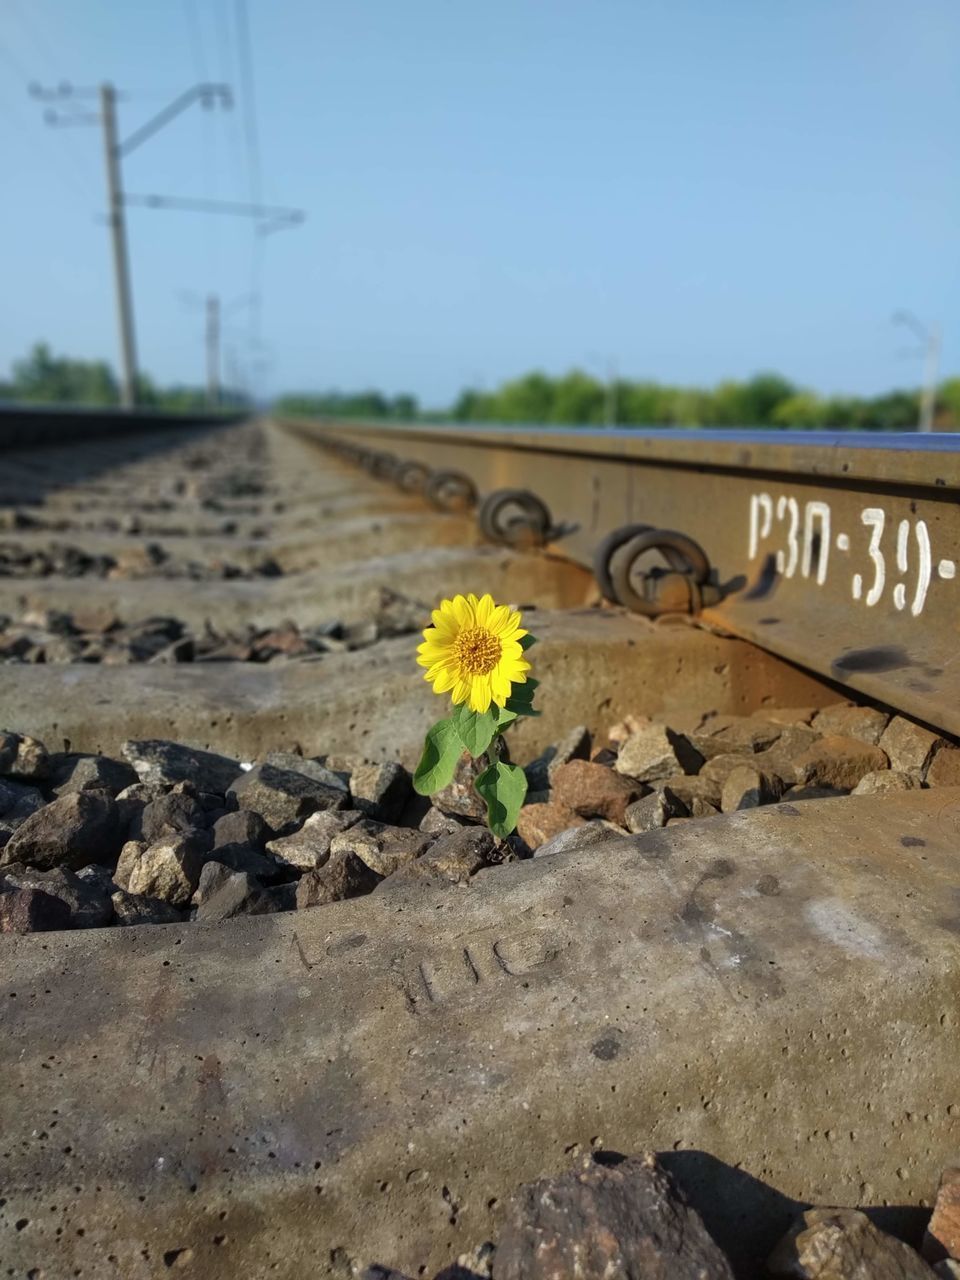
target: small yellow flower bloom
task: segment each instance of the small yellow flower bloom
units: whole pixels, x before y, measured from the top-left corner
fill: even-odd
[[[453,704],[468,702],[470,710],[481,713],[487,711],[492,702],[502,708],[509,697],[512,683],[525,683],[530,664],[525,661],[520,640],[528,633],[520,628],[521,615],[505,605],[496,606],[489,593],[480,598],[470,594],[442,601],[440,607],[432,612],[433,625],[424,631],[424,641],[418,648],[418,664],[426,668],[425,679],[432,683],[436,694],[451,693]]]

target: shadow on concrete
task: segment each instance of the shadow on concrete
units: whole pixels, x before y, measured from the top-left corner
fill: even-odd
[[[700,1215],[709,1233],[727,1255],[738,1280],[751,1280],[764,1273],[764,1265],[774,1247],[800,1214],[813,1206],[813,1202],[793,1199],[759,1179],[703,1151],[684,1150],[658,1153],[658,1159]],[[877,1228],[918,1248],[931,1211],[913,1206],[855,1206],[868,1216]],[[819,1207],[835,1207],[818,1202]]]

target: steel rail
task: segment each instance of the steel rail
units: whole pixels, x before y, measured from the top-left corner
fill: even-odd
[[[441,507],[477,504],[483,533],[496,541],[537,543],[594,569],[605,594],[643,613],[687,612],[943,731],[960,735],[960,438],[951,436],[706,431],[434,426],[324,420],[282,420],[288,429],[340,452],[385,479],[424,493]]]

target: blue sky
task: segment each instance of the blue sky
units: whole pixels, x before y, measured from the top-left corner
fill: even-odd
[[[201,296],[212,290],[235,302],[225,341],[231,363],[258,372],[264,389],[379,386],[441,405],[466,383],[488,387],[531,368],[588,370],[702,385],[772,367],[819,391],[871,392],[920,381],[920,361],[890,315],[904,306],[944,331],[944,374],[960,372],[960,6],[953,0],[657,0],[249,0],[263,198],[307,210],[305,225],[264,240],[261,348],[250,346],[251,227],[241,220],[135,208],[129,217],[140,365],[162,380],[203,381]],[[239,80],[236,0],[0,0],[0,143],[6,180],[0,210],[4,297],[0,313],[0,370],[41,336],[62,352],[117,360],[99,129],[46,127],[24,81],[63,79],[85,87],[109,78],[132,96],[121,104],[121,132],[130,132],[198,78]],[[128,158],[127,190],[246,200],[252,189],[243,94],[233,114],[189,111]]]

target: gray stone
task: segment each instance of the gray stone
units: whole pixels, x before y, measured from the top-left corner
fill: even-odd
[[[333,837],[330,846],[330,855],[352,852],[379,876],[386,877],[424,853],[433,841],[433,837],[420,831],[383,824],[365,818]]]
[[[265,883],[272,881],[285,874],[287,869],[283,868],[273,856],[261,851],[252,845],[241,843],[222,844],[209,852],[209,856],[213,857],[236,872],[245,872],[256,877]]]
[[[493,1280],[566,1280],[570,1277],[631,1277],[635,1280],[733,1280],[733,1273],[725,1256],[711,1238],[697,1213],[687,1202],[651,1153],[640,1157],[607,1158],[601,1163],[587,1156],[576,1171],[523,1186],[510,1203],[493,1260]]]
[[[129,764],[100,755],[87,755],[72,753],[51,755],[49,763],[49,784],[56,795],[61,795],[80,790],[101,789],[115,797],[123,790],[137,783],[137,774]]]
[[[226,793],[231,784],[242,772],[239,762],[228,757],[165,740],[150,739],[146,740],[129,740],[122,743],[121,754],[133,766],[142,782],[172,785],[183,780],[189,780],[201,791],[222,795]]]
[[[256,878],[244,872],[233,872],[197,907],[196,916],[197,923],[215,923],[241,915],[256,915],[271,914],[281,909],[276,898],[267,893]]]
[[[742,764],[737,768],[731,771],[723,786],[721,798],[721,809],[724,814],[772,803],[778,799],[782,790],[779,779],[767,774],[751,765]]]
[[[117,889],[111,897],[116,923],[124,927],[181,923],[184,919],[184,914],[171,904],[162,900],[145,896],[132,894],[122,889]]]
[[[922,778],[935,754],[944,742],[942,735],[931,731],[901,716],[894,716],[879,740],[879,747],[886,753],[891,768],[906,772],[917,772]]]
[[[431,805],[419,823],[419,829],[425,833],[435,835],[447,834],[471,825],[468,819],[455,814],[448,814]]]
[[[119,810],[115,801],[101,791],[84,791],[66,794],[38,810],[24,821],[0,852],[0,864],[8,862],[23,862],[42,869],[65,866],[75,870],[91,862],[105,863],[113,861],[120,849],[122,838]]]
[[[702,773],[698,775],[672,775],[666,779],[651,784],[657,791],[668,787],[689,809],[696,798],[703,799],[719,806],[722,785],[713,777]]]
[[[17,778],[33,780],[46,778],[48,770],[48,755],[43,743],[35,738],[6,730],[0,730],[0,775],[9,775]]]
[[[327,862],[319,870],[306,872],[299,881],[296,892],[296,904],[299,909],[325,905],[371,892],[382,879],[351,851],[332,852]]]
[[[210,841],[208,833],[192,831],[171,836],[143,849],[126,878],[126,890],[134,895],[158,898],[176,907],[186,907],[197,887],[202,866],[209,856]]]
[[[248,809],[241,809],[221,815],[213,822],[213,845],[214,849],[222,845],[237,844],[246,844],[262,849],[273,834],[270,828],[260,814]]]
[[[58,897],[31,886],[0,889],[0,933],[23,934],[42,931],[62,930],[70,927],[70,910],[66,903]]]
[[[437,878],[455,883],[465,883],[479,870],[493,861],[496,839],[486,827],[465,827],[440,837],[421,855],[408,862],[393,874],[387,884],[397,881]]]
[[[751,755],[737,754],[726,752],[708,759],[698,776],[718,784],[721,790],[731,772],[749,764],[756,768],[756,762]]]
[[[890,720],[890,714],[871,707],[840,703],[819,710],[813,720],[813,726],[817,732],[825,736],[842,736],[858,739],[872,745],[877,745]]]
[[[129,830],[130,839],[141,840],[151,844],[175,834],[205,827],[207,819],[204,811],[199,802],[188,794],[171,792],[147,803],[131,824]]]
[[[552,778],[557,768],[573,760],[589,760],[592,746],[592,736],[586,726],[580,725],[569,731],[556,745],[552,750],[552,755],[547,764],[548,785],[552,785]]]
[[[469,755],[464,754],[456,766],[453,779],[449,785],[432,796],[432,804],[443,812],[465,817],[478,821],[486,821],[486,806],[475,790],[474,783],[484,766],[480,763],[471,759]]]
[[[258,813],[278,835],[288,834],[297,829],[308,815],[318,810],[338,810],[347,806],[347,792],[338,779],[336,786],[326,781],[313,778],[302,772],[296,772],[265,763],[256,766],[242,776],[229,788],[228,795],[233,796],[241,809],[249,809]]]
[[[7,884],[20,888],[34,888],[60,900],[66,905],[69,915],[68,924],[61,927],[80,928],[95,928],[107,926],[113,918],[111,895],[117,886],[105,884],[89,877],[85,879],[69,869],[58,867],[48,871],[39,871],[34,868],[25,867],[19,869],[5,868],[2,877]]]
[[[124,890],[128,890],[130,878],[135,868],[139,866],[142,855],[148,846],[144,841],[129,840],[125,842],[122,847],[113,874],[113,879],[116,885]]]
[[[663,828],[671,818],[683,818],[689,816],[689,808],[671,788],[664,786],[650,794],[635,801],[625,810],[625,825],[630,832],[635,834]]]
[[[601,822],[591,821],[561,831],[537,847],[532,854],[534,858],[549,857],[556,854],[583,850],[605,844],[618,838],[617,834]]]
[[[347,799],[349,787],[345,779],[339,773],[328,766],[316,760],[307,758],[291,752],[269,752],[260,763],[270,765],[276,768],[300,774],[333,789],[342,791]]]
[[[384,822],[392,822],[399,818],[412,792],[410,773],[401,764],[393,762],[363,764],[354,769],[350,778],[350,790],[353,806],[369,817]]]
[[[192,906],[199,906],[212,896],[235,872],[234,868],[215,860],[211,860],[205,863],[201,869],[197,887],[191,899]]]
[[[289,835],[268,841],[266,846],[271,855],[281,864],[303,871],[318,869],[326,862],[330,854],[330,845],[334,837],[356,824],[363,816],[359,810],[341,810],[337,811],[320,811],[310,815],[299,830]]]
[[[865,796],[921,789],[920,778],[915,774],[893,769],[884,769],[865,774],[852,790],[852,795]]]
[[[138,782],[119,791],[115,798],[119,801],[135,801],[144,806],[162,795],[167,794],[166,788],[161,784],[150,784]]]
[[[5,817],[12,812],[21,813],[23,805],[28,808],[28,812],[23,813],[23,817],[29,816],[29,812],[34,812],[44,804],[42,792],[36,787],[2,778],[0,778],[0,817]]]
[[[722,745],[729,752],[752,754],[767,750],[779,740],[785,727],[775,722],[752,716],[733,720],[713,735],[713,740],[716,745]]]
[[[815,1208],[805,1212],[769,1258],[766,1268],[772,1277],[788,1277],[800,1280],[931,1280],[935,1273],[911,1247],[875,1227],[864,1213],[853,1209]]]
[[[645,782],[652,782],[679,773],[698,773],[705,759],[688,737],[678,734],[663,724],[649,723],[639,727],[621,744],[614,767],[619,774]]]

